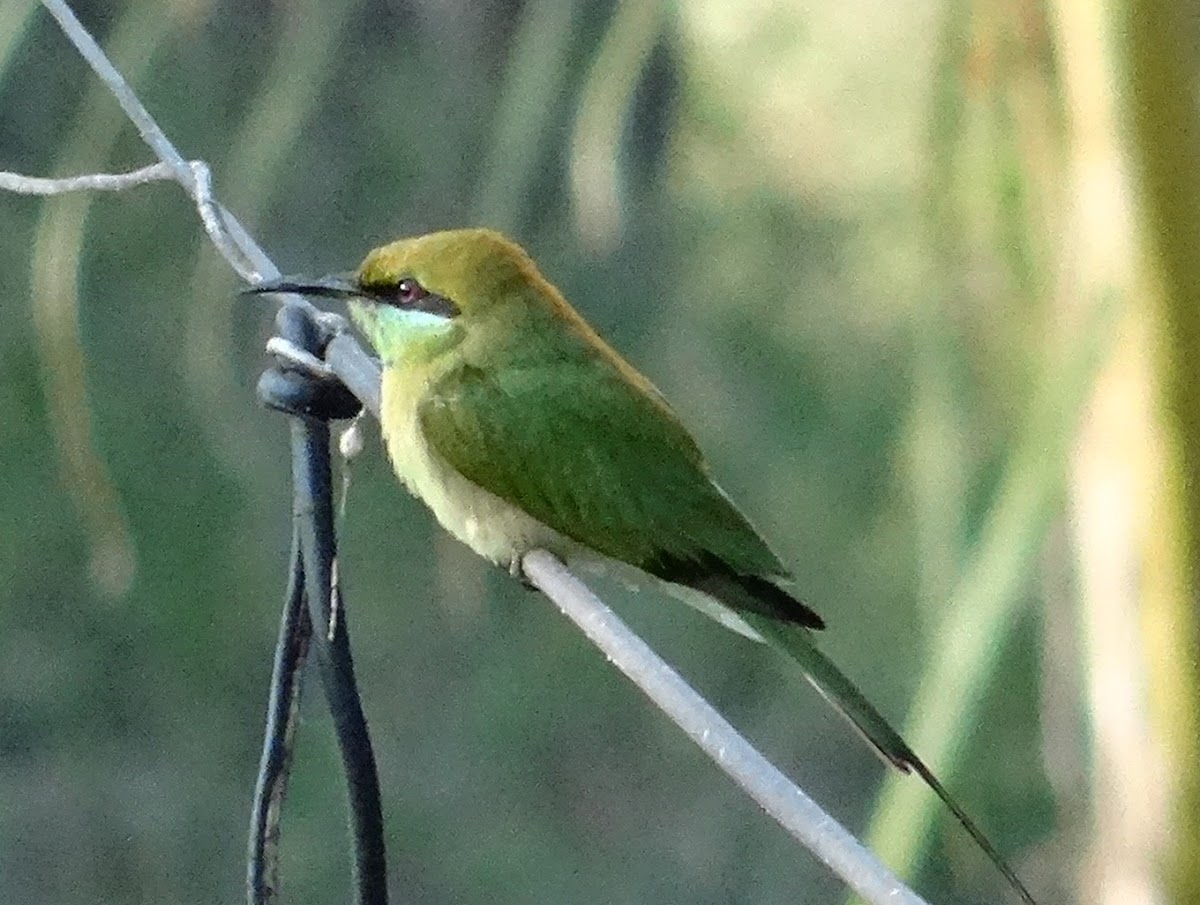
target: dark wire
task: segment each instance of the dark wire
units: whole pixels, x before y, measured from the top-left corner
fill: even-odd
[[[347,783],[354,862],[355,905],[387,905],[387,875],[380,789],[374,756],[356,684],[344,605],[333,600],[336,551],[329,422],[309,415],[293,415],[290,423],[293,485],[294,544],[292,569],[276,655],[266,737],[255,799],[248,873],[250,905],[269,905],[274,896],[277,857],[278,811],[286,781],[298,688],[299,666],[305,658],[292,659],[289,651],[303,634],[314,655],[333,721]],[[283,305],[276,320],[278,335],[319,357],[324,341],[319,327],[299,306]],[[302,615],[288,616],[287,611],[295,605]]]
[[[278,897],[280,817],[292,758],[303,668],[310,645],[311,623],[304,599],[304,576],[298,528],[294,528],[288,585],[275,652],[263,747],[253,801],[248,855],[247,898],[249,905],[273,905]]]

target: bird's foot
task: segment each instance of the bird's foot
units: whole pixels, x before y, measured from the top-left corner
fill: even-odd
[[[529,579],[525,573],[523,567],[523,555],[514,551],[510,558],[508,569],[510,576],[518,580],[526,590],[535,591],[539,590]]]

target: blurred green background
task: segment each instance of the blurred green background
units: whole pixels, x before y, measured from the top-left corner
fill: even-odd
[[[1195,86],[1200,29],[1183,4],[902,0],[888,5],[717,0],[595,2],[92,0],[74,6],[183,152],[212,164],[218,194],[286,271],[347,270],[372,246],[400,235],[463,225],[493,225],[521,240],[572,302],[673,400],[729,490],[795,568],[799,590],[829,622],[823,645],[909,737],[1045,902],[1195,902],[1194,546],[1197,505],[1195,360],[1200,284]],[[0,197],[0,902],[23,903],[235,902],[241,898],[245,834],[290,530],[286,422],[254,401],[272,311],[244,299],[180,190],[166,183],[107,196]],[[638,695],[551,606],[448,540],[395,482],[376,439],[353,467],[341,545],[357,664],[384,785],[393,898],[398,902],[838,903],[845,892]],[[1001,879],[917,780],[898,781],[777,658],[669,601],[603,588],[619,611],[773,759],[934,902],[1012,901]],[[0,168],[40,176],[129,169],[151,162],[147,150],[44,11],[27,0],[0,6]],[[348,867],[341,775],[318,687],[309,686],[283,831],[285,901],[344,901]]]

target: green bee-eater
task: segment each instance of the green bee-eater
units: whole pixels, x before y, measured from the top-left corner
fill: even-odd
[[[253,291],[282,291],[347,299],[352,318],[374,346],[382,362],[382,433],[397,475],[451,533],[486,559],[516,571],[525,552],[542,547],[574,566],[611,568],[626,580],[656,582],[732,629],[780,648],[795,660],[816,689],[845,716],[886,760],[904,772],[914,771],[928,783],[1028,903],[1034,900],[1008,865],[915,753],[845,675],[814,646],[813,632],[825,625],[819,615],[779,585],[790,578],[785,566],[712,477],[699,448],[658,390],[599,337],[515,243],[492,231],[468,228],[401,240],[371,251],[354,275],[283,279],[257,285]]]

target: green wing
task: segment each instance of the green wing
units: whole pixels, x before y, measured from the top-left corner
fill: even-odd
[[[665,580],[696,587],[737,608],[813,626],[821,625],[818,617],[767,579],[787,577],[785,568],[747,520],[711,480],[698,447],[666,405],[601,358],[564,356],[486,371],[464,363],[437,382],[419,411],[422,432],[434,451],[469,480],[516,505],[565,536],[617,560],[627,562]]]

